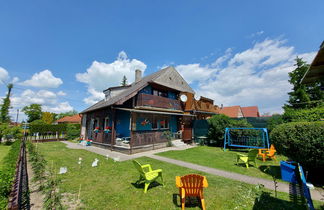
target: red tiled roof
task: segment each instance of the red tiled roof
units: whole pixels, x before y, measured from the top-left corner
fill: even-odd
[[[247,107],[241,107],[241,109],[243,113],[244,117],[260,117],[260,114],[257,106],[251,106]]]
[[[70,116],[66,116],[58,120],[57,119],[57,123],[81,123],[81,118],[79,114],[75,114],[77,115]]]
[[[221,109],[219,109],[219,113],[222,114],[223,114],[229,117],[234,118],[238,118],[240,111],[241,107],[239,106],[231,106],[229,107],[224,107]]]

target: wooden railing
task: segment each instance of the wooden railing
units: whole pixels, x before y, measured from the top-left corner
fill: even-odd
[[[160,108],[176,110],[182,110],[182,108],[181,104],[179,100],[172,99],[159,96],[152,95],[148,94],[139,94],[137,98],[137,106],[144,106]]]

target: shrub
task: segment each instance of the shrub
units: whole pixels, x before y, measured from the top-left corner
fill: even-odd
[[[244,119],[240,120],[236,120],[232,119],[227,116],[221,114],[219,115],[215,115],[209,119],[208,118],[209,127],[208,134],[208,138],[215,141],[216,146],[223,146],[224,144],[224,140],[225,128],[228,127],[253,127]]]
[[[286,109],[284,115],[283,113],[283,118],[285,122],[299,122],[303,121],[306,122],[319,121],[322,119],[324,119],[324,106],[320,107],[319,107],[308,109],[296,109],[298,110],[290,109]]]
[[[272,130],[277,126],[284,123],[284,120],[282,116],[283,115],[275,114],[273,115],[268,119],[267,124],[267,128],[269,133],[271,133]]]
[[[324,152],[324,122],[293,122],[280,125],[273,129],[270,136],[273,144],[274,144],[278,152],[288,157],[293,160],[298,162],[306,169],[314,172],[324,168],[324,160],[323,156]]]
[[[80,137],[80,133],[81,125],[79,124],[67,124],[66,131],[66,139],[72,139],[72,140]]]
[[[15,172],[17,159],[19,154],[21,141],[15,141],[12,145],[8,154],[4,157],[3,162],[4,163],[0,171],[0,209],[6,209],[6,207],[8,203],[8,197],[10,193],[11,189],[12,183],[14,179]]]

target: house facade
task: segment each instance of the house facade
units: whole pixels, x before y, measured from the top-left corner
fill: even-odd
[[[81,135],[85,138],[93,140],[93,144],[95,145],[131,153],[148,149],[153,149],[165,146],[168,139],[169,134],[175,137],[181,138],[185,141],[191,141],[193,133],[192,128],[193,121],[197,116],[197,108],[192,106],[199,103],[193,98],[194,91],[173,67],[168,67],[142,78],[140,69],[135,71],[135,82],[127,86],[111,87],[103,91],[106,98],[83,111],[82,112],[82,122]],[[211,100],[206,103],[206,98],[199,102],[200,105],[207,104],[210,109],[215,106],[210,104]],[[210,115],[216,113],[211,111]]]

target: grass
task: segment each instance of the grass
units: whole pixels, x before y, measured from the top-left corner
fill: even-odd
[[[228,151],[224,152],[223,148],[217,147],[200,146],[193,148],[189,149],[180,151],[171,151],[160,153],[158,155],[174,159],[180,160],[214,168],[246,175],[251,176],[268,179],[272,179],[272,175],[276,177],[279,182],[281,177],[280,168],[280,160],[286,160],[287,158],[283,156],[276,155],[277,160],[269,160],[263,163],[262,160],[256,160],[257,164],[257,167],[251,166],[247,169],[243,163],[236,165],[236,154],[240,153],[244,154],[244,152],[232,151]],[[266,170],[268,166],[271,170],[267,171]]]
[[[132,161],[116,162],[112,160],[85,150],[75,150],[66,148],[65,144],[58,142],[51,142],[37,144],[38,149],[43,153],[48,162],[48,165],[55,167],[58,172],[60,167],[66,166],[68,170],[67,174],[59,175],[62,179],[62,183],[60,189],[69,200],[71,204],[75,204],[78,193],[81,185],[81,190],[80,197],[82,204],[81,208],[88,209],[179,209],[180,202],[178,196],[178,190],[175,185],[175,176],[179,176],[191,173],[198,173],[206,176],[210,186],[204,190],[207,209],[289,209],[303,209],[305,208],[289,201],[289,195],[286,193],[278,193],[278,198],[274,198],[274,192],[267,190],[260,190],[255,186],[224,178],[203,173],[145,157],[136,159],[143,164],[151,164],[153,169],[160,168],[163,170],[163,175],[165,182],[164,187],[156,183],[148,190],[147,194],[143,194],[143,186],[137,186],[134,184],[138,178],[138,173],[133,166]],[[90,166],[95,158],[99,159],[98,167],[94,168]],[[192,199],[192,209],[199,209],[198,202]],[[79,156],[83,158],[82,168],[77,164]],[[255,202],[258,196],[259,201]]]
[[[6,145],[2,144],[0,144],[0,167],[1,169],[3,162],[2,164],[3,159],[7,154],[9,151],[11,146]]]

